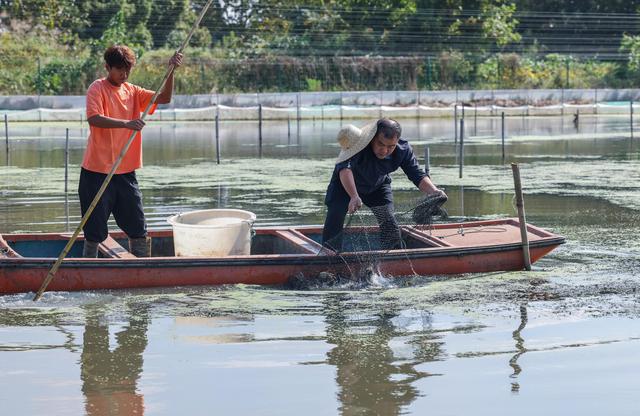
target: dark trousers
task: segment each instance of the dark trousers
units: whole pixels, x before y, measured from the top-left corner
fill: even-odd
[[[393,199],[391,188],[389,184],[384,184],[373,193],[360,195],[363,203],[371,209],[380,227],[381,241],[384,249],[396,248],[401,244],[400,235],[400,229],[394,216]],[[323,230],[322,244],[327,247],[338,252],[342,251],[344,221],[347,214],[350,198],[342,186],[337,186],[332,189],[332,194],[327,197],[325,202],[328,208]]]
[[[108,220],[112,212],[117,225],[131,238],[141,238],[147,236],[147,228],[142,205],[142,196],[134,171],[123,174],[114,174],[106,189],[83,228],[85,239],[94,242],[102,242],[108,237]],[[107,175],[90,171],[82,168],[80,176],[78,191],[82,215],[84,216]]]

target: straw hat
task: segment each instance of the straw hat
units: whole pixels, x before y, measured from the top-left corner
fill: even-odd
[[[351,125],[347,125],[341,128],[337,136],[337,140],[341,148],[341,150],[335,163],[339,163],[349,159],[367,147],[377,132],[377,121],[374,121],[361,128]]]

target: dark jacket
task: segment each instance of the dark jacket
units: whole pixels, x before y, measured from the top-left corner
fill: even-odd
[[[392,153],[384,159],[377,158],[370,145],[351,158],[343,162],[336,164],[332,176],[325,199],[326,204],[330,203],[335,192],[339,189],[343,189],[339,176],[339,172],[343,169],[347,168],[352,170],[357,190],[360,195],[370,194],[385,184],[391,184],[391,179],[389,174],[401,168],[409,179],[417,186],[425,176],[429,176],[420,167],[410,145],[406,140],[400,139],[396,147]]]

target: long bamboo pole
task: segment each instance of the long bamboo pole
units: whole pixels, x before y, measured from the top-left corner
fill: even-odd
[[[58,270],[63,260],[67,255],[103,194],[137,134],[137,130],[132,132],[127,142],[121,151],[118,158],[111,169],[84,215],[76,229],[56,261],[49,271],[43,283],[34,297],[33,301],[39,300]],[[159,87],[156,91],[140,118],[144,120],[158,96],[163,89],[166,82],[176,68],[172,63],[169,67]],[[186,48],[193,34],[198,27],[205,14],[213,0],[209,0],[202,10],[190,31],[177,52],[180,53]]]

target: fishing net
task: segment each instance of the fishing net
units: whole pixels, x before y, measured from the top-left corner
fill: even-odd
[[[360,267],[354,268],[359,271],[348,276],[326,272],[321,273],[316,276],[308,277],[301,275],[292,276],[289,280],[289,287],[295,289],[321,288],[338,286],[343,287],[356,288],[369,285],[378,275],[376,266],[380,257],[392,250],[408,248],[417,248],[402,229],[406,227],[417,227],[423,230],[427,229],[436,222],[447,218],[448,214],[443,205],[447,200],[446,195],[440,193],[416,199],[402,200],[393,204],[371,207],[363,206],[358,212],[347,216],[342,233],[327,243],[334,248],[339,257],[344,253],[349,253],[350,257],[356,256]]]
[[[342,252],[354,252],[384,250],[390,250],[406,248],[406,242],[401,229],[406,226],[418,226],[422,229],[427,228],[436,221],[445,219],[449,216],[443,205],[448,200],[446,195],[438,193],[421,198],[394,204],[372,207],[364,207],[355,214],[348,216],[343,232],[338,238],[342,238]]]
[[[447,196],[443,194],[436,194],[425,197],[412,211],[411,217],[416,224],[421,225],[431,225],[436,217],[437,218],[446,219],[449,215],[442,205],[447,202]]]

